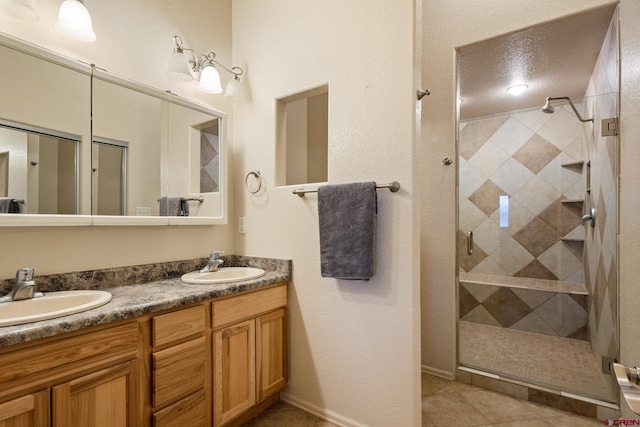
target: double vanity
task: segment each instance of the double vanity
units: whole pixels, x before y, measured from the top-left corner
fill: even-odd
[[[49,276],[35,277],[39,290],[45,293],[70,289],[109,293],[111,300],[95,308],[69,315],[31,323],[0,327],[0,424],[28,426],[227,426],[240,425],[279,399],[279,391],[287,384],[287,283],[291,277],[291,261],[237,256],[224,257],[226,268],[263,274],[254,278],[239,277],[236,273],[221,283],[192,284],[183,282],[180,277],[205,265],[207,259]],[[10,280],[0,283],[3,296],[10,287]],[[216,273],[230,274],[221,269]]]

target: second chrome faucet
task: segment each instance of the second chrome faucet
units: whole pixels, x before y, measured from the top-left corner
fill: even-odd
[[[220,266],[224,263],[224,260],[218,257],[224,252],[220,251],[212,251],[207,265],[200,270],[200,273],[204,273],[213,272],[217,271]]]

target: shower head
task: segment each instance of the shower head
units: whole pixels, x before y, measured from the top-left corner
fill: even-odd
[[[554,113],[554,108],[550,103],[550,98],[546,98],[546,101],[543,107],[541,107],[541,111],[545,113],[550,114]]]
[[[594,122],[593,118],[587,119],[583,119],[577,110],[573,103],[569,97],[547,97],[545,103],[543,107],[541,107],[541,111],[550,114],[555,112],[554,107],[550,103],[550,101],[559,100],[566,100],[578,118],[582,122],[589,122],[587,121]]]

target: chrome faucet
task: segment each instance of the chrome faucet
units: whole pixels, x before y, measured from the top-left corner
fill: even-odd
[[[16,274],[16,282],[12,290],[6,295],[0,298],[0,303],[36,298],[44,296],[43,292],[36,292],[36,285],[33,279],[34,268],[24,267],[18,270]]]
[[[204,273],[213,272],[217,271],[220,266],[220,265],[224,263],[224,260],[219,258],[219,255],[224,252],[220,251],[213,251],[210,255],[209,261],[208,261],[207,265],[200,270],[200,273]]]

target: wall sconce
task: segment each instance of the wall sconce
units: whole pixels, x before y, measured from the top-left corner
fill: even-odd
[[[88,42],[92,42],[96,40],[96,36],[93,30],[90,14],[84,5],[84,0],[65,0],[62,4],[59,11],[58,20],[55,25],[55,29],[60,33],[68,37],[77,41]],[[27,21],[37,21],[39,17],[34,4],[34,0],[0,0],[0,4],[5,13],[19,19]]]
[[[172,54],[169,60],[166,76],[174,81],[183,82],[190,82],[194,80],[199,80],[198,89],[206,93],[217,94],[221,93],[222,89],[220,81],[220,76],[217,69],[217,65],[233,75],[232,79],[227,84],[224,96],[234,97],[238,97],[242,96],[242,85],[240,81],[240,77],[244,72],[243,68],[237,67],[227,68],[215,59],[216,56],[214,52],[210,52],[199,57],[196,51],[183,46],[183,41],[178,35],[174,35],[174,40],[175,46]],[[190,53],[188,56],[186,52]]]
[[[93,30],[90,14],[84,5],[84,0],[65,0],[61,6],[59,12],[58,20],[54,28],[60,33],[68,37],[77,41],[88,42],[92,42],[96,40],[96,36]]]

